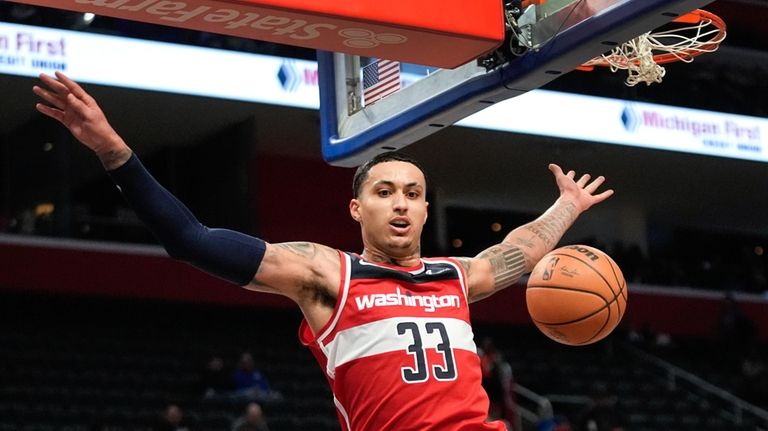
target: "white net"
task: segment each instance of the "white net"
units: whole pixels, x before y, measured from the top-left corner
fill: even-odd
[[[677,61],[689,63],[697,56],[701,54],[716,51],[725,37],[725,26],[718,18],[717,22],[711,14],[702,15],[701,20],[696,23],[664,31],[648,32],[616,47],[608,53],[588,61],[584,66],[607,66],[614,72],[627,69],[628,75],[625,82],[629,86],[634,86],[642,82],[648,85],[661,82],[667,71],[661,64]]]
[[[650,33],[646,33],[613,49],[610,54],[602,56],[603,60],[607,63],[613,73],[621,69],[627,70],[628,75],[625,81],[628,86],[634,86],[641,82],[645,82],[648,85],[655,82],[659,84],[666,73],[665,68],[654,61],[652,44],[650,42]]]

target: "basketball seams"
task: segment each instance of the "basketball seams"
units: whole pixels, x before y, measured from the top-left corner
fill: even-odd
[[[590,313],[573,320],[565,322],[551,323],[543,322],[535,319],[531,316],[532,320],[544,324],[554,326],[574,323],[591,317],[597,314],[603,310],[608,309],[608,320],[610,320],[611,311],[609,306],[617,300],[614,297],[610,302],[600,295],[594,292],[559,286],[535,286],[528,286],[528,289],[544,288],[549,289],[563,290],[586,293],[596,296],[603,300],[604,305]],[[604,328],[604,325],[601,330]]]
[[[576,288],[553,285],[529,285],[528,289],[550,289],[565,290],[590,294],[598,297],[603,300],[604,305],[591,313],[576,319],[567,322],[549,323],[534,319],[531,315],[531,319],[538,324],[549,326],[554,328],[579,322],[597,315],[607,309],[608,312],[605,319],[600,327],[594,334],[578,344],[588,344],[600,336],[611,321],[611,318],[613,314],[611,305],[616,302],[617,313],[620,320],[623,315],[621,301],[618,300],[620,296],[626,303],[626,280],[619,280],[616,265],[607,254],[601,253],[605,256],[618,289],[618,293],[607,277],[587,260],[571,253],[550,253],[550,256],[567,257],[586,266],[601,278],[611,293],[608,300],[598,292]]]
[[[537,284],[529,284],[528,289],[563,291],[589,294],[590,298],[599,297],[604,304],[595,310],[583,309],[587,314],[565,321],[557,321],[567,315],[558,316],[552,315],[556,323],[548,323],[537,319],[531,314],[532,319],[550,338],[572,345],[586,345],[602,339],[618,325],[626,309],[627,297],[627,285],[617,264],[606,254],[600,250],[587,246],[571,246],[560,250],[554,250],[546,255],[542,262],[547,258],[557,258],[548,271],[564,271],[563,274],[573,271],[573,280],[562,280],[556,285],[542,284],[543,280],[535,279],[543,274],[534,272],[536,276],[529,280]],[[578,266],[586,266],[602,280],[603,285],[586,270],[578,271]],[[569,341],[568,338],[561,340],[559,335],[553,335],[561,330],[566,331],[560,334],[572,333],[568,337],[579,337]],[[580,281],[584,277],[594,289],[585,289]],[[532,290],[530,298],[539,301],[546,297],[538,296]],[[584,326],[581,322],[587,322],[588,328],[598,328],[587,331],[577,329]],[[582,301],[588,298],[577,294],[572,301]],[[603,261],[593,261],[591,252],[601,257]],[[568,325],[574,325],[575,333],[568,329]],[[573,252],[572,248],[576,250],[586,256]],[[561,295],[553,292],[554,297]],[[605,291],[606,286],[611,293]],[[578,248],[583,247],[587,250]]]
[[[603,331],[610,321],[612,313],[611,304],[617,301],[617,295],[609,282],[603,274],[585,260],[572,254],[566,253],[552,253],[551,256],[561,256],[568,257],[583,264],[589,268],[603,280],[603,282],[607,285],[613,296],[610,301],[597,292],[575,288],[551,285],[543,286],[528,286],[528,288],[548,288],[586,293],[594,295],[603,300],[604,305],[591,313],[574,320],[568,322],[550,323],[542,322],[532,318],[536,322],[544,325],[553,326],[560,326],[573,323],[584,320],[596,315],[602,311],[607,309],[608,313],[604,322],[598,331],[582,343],[587,343],[595,338]]]
[[[603,280],[612,293],[613,297],[610,301],[606,301],[608,308],[612,302],[616,302],[619,312],[619,316],[623,316],[623,312],[621,310],[620,302],[618,302],[618,297],[621,296],[626,303],[627,297],[623,294],[626,290],[626,281],[622,282],[619,281],[618,276],[614,268],[615,262],[613,262],[607,254],[601,253],[608,259],[606,259],[613,275],[616,279],[619,290],[617,293],[613,288],[613,286],[601,272],[587,261],[579,256],[569,253],[552,253],[551,256],[566,256],[577,261],[582,263],[589,268]]]
[[[536,288],[545,289],[552,289],[572,291],[585,293],[596,296],[603,300],[607,304],[615,300],[615,296],[614,298],[607,299],[598,293],[590,290],[583,290],[583,289],[566,286],[554,285],[529,285],[526,289],[532,289]]]
[[[562,253],[553,253],[552,256],[566,256],[571,258],[582,263],[588,267],[603,280],[613,295],[613,300],[617,297],[620,292],[616,292],[611,284],[603,274],[589,262],[578,256],[572,254]],[[610,266],[611,262],[608,260]]]
[[[626,311],[626,302],[627,298],[624,294],[626,289],[626,282],[622,273],[621,281],[619,278],[617,271],[621,271],[612,259],[608,259],[608,262],[614,277],[619,285],[619,290],[618,295],[622,297],[625,302],[624,307]],[[620,317],[624,313],[621,309],[621,304],[616,300],[618,310]]]
[[[575,323],[577,323],[594,316],[601,312],[605,308],[602,308],[590,314],[569,322],[554,323],[550,323],[544,322],[537,320],[532,317],[531,318],[535,323],[555,328],[557,327]],[[597,337],[603,332],[610,321],[610,308],[608,314],[608,315],[600,328],[591,336],[585,340],[581,341],[577,343],[572,343],[572,345],[581,345],[588,344]]]

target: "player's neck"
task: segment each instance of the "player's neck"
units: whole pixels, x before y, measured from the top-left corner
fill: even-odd
[[[419,265],[421,262],[420,249],[415,250],[410,256],[391,256],[373,249],[365,248],[363,251],[362,256],[365,260],[374,263],[381,263],[404,267],[413,267]]]

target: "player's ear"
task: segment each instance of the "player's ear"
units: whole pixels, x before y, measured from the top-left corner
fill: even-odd
[[[428,211],[425,211],[424,222],[425,224],[428,218]],[[430,202],[425,202],[427,208],[428,210],[429,203]]]
[[[355,199],[352,199],[349,204],[349,209],[351,217],[356,221],[359,222],[361,221],[360,208],[360,204],[359,200]]]

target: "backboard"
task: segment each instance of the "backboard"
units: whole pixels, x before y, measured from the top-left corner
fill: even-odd
[[[665,24],[677,17],[708,4],[713,0],[550,0],[543,2],[509,2],[505,4],[506,41],[494,52],[452,69],[437,69],[401,64],[399,78],[391,78],[392,63],[353,55],[323,51],[318,51],[322,152],[327,162],[339,166],[357,166],[380,152],[402,148],[489,106],[542,86],[619,44]],[[375,98],[366,102],[366,91],[373,86],[382,86],[382,81],[392,89],[373,93]],[[377,72],[364,73],[366,66]]]

